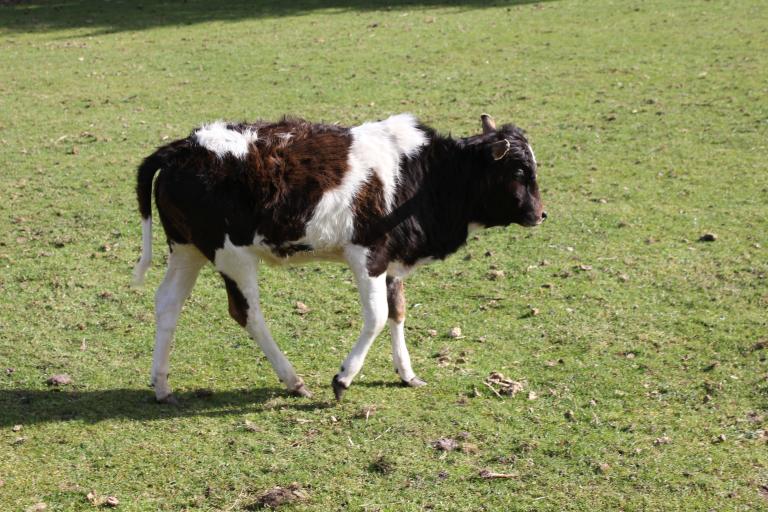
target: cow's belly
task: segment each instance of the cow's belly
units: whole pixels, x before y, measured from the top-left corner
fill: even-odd
[[[268,247],[254,245],[249,248],[252,254],[269,265],[274,266],[299,265],[316,261],[325,261],[344,262],[343,253],[341,249],[321,250],[310,249],[305,251],[298,251],[288,255],[279,253]]]

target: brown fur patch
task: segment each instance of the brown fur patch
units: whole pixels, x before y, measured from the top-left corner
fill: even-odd
[[[379,245],[383,243],[384,232],[381,228],[386,215],[383,184],[378,175],[372,173],[368,180],[359,189],[353,203],[355,230],[352,240],[353,243],[368,247]]]
[[[262,123],[229,125],[230,129],[241,131],[248,129],[257,131],[258,139],[252,144],[245,159],[236,158],[230,155],[218,156],[197,144],[194,137],[173,143],[173,151],[166,155],[161,172],[156,180],[156,202],[163,225],[170,240],[187,243],[192,242],[213,262],[215,251],[223,246],[225,234],[236,245],[250,245],[256,232],[280,255],[312,248],[288,247],[289,243],[301,238],[315,207],[325,192],[340,185],[347,170],[348,154],[352,139],[348,129],[330,125],[314,124],[299,120],[285,119],[277,123]]]
[[[387,284],[387,299],[389,311],[389,318],[393,319],[398,323],[403,321],[405,317],[405,311],[406,307],[404,291],[404,285],[401,279],[387,276],[386,280]]]

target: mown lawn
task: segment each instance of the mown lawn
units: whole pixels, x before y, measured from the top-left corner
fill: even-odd
[[[0,510],[84,510],[114,495],[121,510],[241,510],[255,507],[264,490],[298,481],[305,499],[284,507],[293,510],[768,510],[768,164],[768,3],[756,1],[647,1],[359,2],[354,0],[281,2],[65,1],[0,2],[0,379]],[[483,231],[452,259],[421,269],[409,279],[407,332],[415,369],[430,385],[418,390],[397,387],[385,335],[373,347],[363,372],[341,404],[333,402],[329,381],[357,335],[360,319],[351,273],[331,263],[263,271],[263,305],[274,336],[315,393],[311,400],[288,397],[257,347],[228,315],[220,277],[205,270],[182,316],[172,360],[171,382],[183,403],[177,408],[155,405],[148,386],[153,330],[152,295],[164,272],[158,255],[145,289],[129,288],[130,271],[140,249],[140,225],[133,192],[135,165],[156,146],[209,119],[272,119],[285,113],[350,125],[408,110],[442,131],[462,135],[479,131],[478,115],[485,111],[526,128],[536,151],[549,220],[534,231],[516,227]],[[526,384],[515,397],[496,397],[482,382],[493,370]],[[59,372],[71,375],[73,383],[51,390],[45,380]],[[431,443],[444,437],[456,440],[460,449],[441,453]],[[504,479],[483,479],[483,469],[512,475]],[[296,300],[309,305],[308,315],[295,313]],[[163,254],[164,240],[156,229],[155,248]],[[699,242],[705,232],[717,235],[715,242]],[[502,279],[488,279],[493,269],[506,273]],[[464,337],[447,337],[459,325]]]

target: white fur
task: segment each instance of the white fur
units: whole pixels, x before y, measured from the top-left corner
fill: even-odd
[[[250,144],[256,141],[258,137],[257,132],[247,129],[242,133],[235,130],[228,129],[226,123],[221,121],[217,121],[212,123],[204,125],[194,133],[194,137],[197,143],[221,157],[230,154],[238,158],[245,158],[249,150]]]
[[[303,386],[303,381],[296,373],[292,365],[280,350],[269,331],[260,308],[258,278],[258,262],[252,251],[254,246],[235,246],[227,236],[222,248],[216,251],[214,261],[215,268],[235,282],[248,303],[247,319],[245,327],[250,336],[256,341],[270,362],[281,381],[286,385],[289,390],[297,390]],[[261,242],[258,234],[254,242]]]
[[[383,184],[385,205],[387,211],[391,210],[399,177],[399,167],[401,156],[413,157],[427,141],[425,134],[416,127],[417,120],[410,114],[400,114],[379,122],[366,123],[351,129],[352,141],[348,158],[348,168],[340,186],[325,193],[314,210],[313,215],[306,227],[306,236],[301,241],[321,251],[331,248],[344,246],[353,238],[354,226],[353,201],[363,184],[371,178],[371,172],[375,173]]]
[[[156,314],[156,334],[151,377],[157,399],[161,400],[169,396],[171,392],[168,384],[169,360],[172,339],[183,304],[191,292],[199,272],[206,260],[202,253],[191,244],[172,244],[166,275],[155,296]]]
[[[141,256],[134,268],[133,273],[133,286],[139,286],[143,284],[146,272],[151,265],[152,257],[152,221],[150,216],[145,219],[142,219],[142,251]]]
[[[354,229],[353,200],[361,187],[368,177],[369,168],[359,162],[350,154],[347,171],[338,187],[325,192],[315,208],[312,216],[306,226],[305,235],[301,242],[306,243],[318,250],[322,251],[343,246],[352,239]]]
[[[532,148],[530,144],[527,145],[527,146],[530,152],[533,159],[534,163],[537,163],[535,155]]]
[[[356,343],[342,365],[343,370],[338,373],[338,379],[346,388],[361,369],[370,346],[386,324],[388,315],[387,291],[386,286],[386,273],[373,277],[369,275],[367,268],[368,250],[360,246],[350,245],[343,252],[356,279],[363,313],[363,328]]]
[[[416,377],[411,365],[410,356],[405,342],[404,321],[397,322],[393,319],[388,320],[390,331],[393,362],[399,376],[404,382],[409,382]]]
[[[413,270],[422,265],[430,263],[434,261],[434,259],[430,257],[418,259],[413,265],[408,266],[399,261],[394,261],[390,262],[387,268],[387,274],[391,276],[403,279],[409,275]]]

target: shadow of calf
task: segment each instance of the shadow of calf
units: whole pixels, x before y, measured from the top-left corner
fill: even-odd
[[[206,416],[211,417],[257,413],[272,407],[266,403],[274,399],[279,400],[279,407],[306,411],[330,407],[335,403],[291,397],[282,387],[214,392],[203,389],[174,393],[181,403],[177,406],[156,404],[152,390],[123,389],[88,391],[66,390],[36,390],[30,389],[0,390],[0,427],[22,424],[27,425],[38,423],[66,421],[81,421],[92,423],[119,418],[146,421],[179,417]]]

